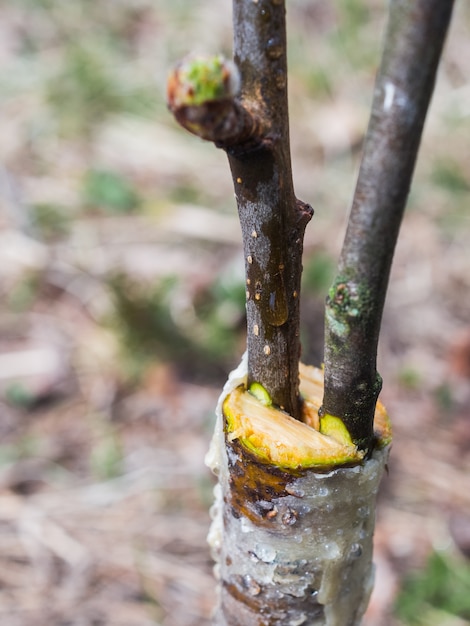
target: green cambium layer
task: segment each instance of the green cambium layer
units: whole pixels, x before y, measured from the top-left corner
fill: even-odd
[[[312,468],[324,469],[349,464],[360,463],[364,457],[364,452],[357,449],[342,421],[333,415],[324,415],[318,420],[318,411],[322,398],[322,374],[320,370],[302,366],[300,387],[304,400],[304,422],[297,421],[272,405],[269,395],[263,387],[256,382],[249,391],[243,386],[238,387],[228,395],[223,404],[223,411],[226,421],[226,429],[228,441],[238,440],[241,444],[265,462],[287,469]],[[378,403],[374,425],[379,446],[383,447],[391,441],[390,423],[384,407]]]

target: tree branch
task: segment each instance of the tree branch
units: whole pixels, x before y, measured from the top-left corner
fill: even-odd
[[[397,237],[410,186],[426,114],[434,86],[437,69],[452,11],[453,0],[392,0],[381,65],[375,87],[372,111],[350,217],[336,277],[327,297],[325,343],[325,391],[322,411],[342,418],[356,444],[365,449],[371,449],[373,442],[373,419],[376,401],[381,387],[381,380],[376,370],[377,345],[388,280]]]
[[[177,120],[190,131],[226,150],[229,159],[242,229],[246,276],[247,316],[248,386],[257,381],[267,390],[274,404],[281,407],[298,420],[301,416],[298,382],[298,366],[300,355],[299,324],[299,302],[304,230],[313,213],[311,208],[295,198],[292,179],[289,142],[285,13],[285,0],[233,0],[234,41],[234,60],[240,74],[240,94],[235,94],[236,75],[228,62],[209,60],[205,65],[193,60],[175,70],[169,81],[169,105]]]
[[[285,0],[261,0],[256,3],[251,0],[233,0],[234,39],[234,57],[241,74],[241,101],[249,108],[258,107],[266,129],[262,144],[257,149],[244,152],[228,151],[242,228],[247,282],[248,368],[248,383],[259,382],[268,390],[274,403],[282,407],[293,416],[300,419],[300,405],[298,393],[298,364],[300,356],[299,323],[299,306],[301,267],[304,229],[312,214],[311,207],[296,201],[293,187],[289,143],[285,11]]]

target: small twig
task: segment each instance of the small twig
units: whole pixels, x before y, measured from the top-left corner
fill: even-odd
[[[338,274],[330,290],[327,301],[325,345],[325,389],[323,412],[341,417],[355,442],[362,448],[370,449],[373,442],[373,419],[377,397],[381,387],[381,380],[376,370],[377,345],[386,291],[397,237],[410,186],[426,114],[433,90],[438,65],[452,11],[453,0],[392,0],[381,65],[376,83],[371,116],[350,218],[339,264]]]

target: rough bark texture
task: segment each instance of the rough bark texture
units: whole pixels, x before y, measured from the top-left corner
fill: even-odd
[[[282,407],[295,418],[300,418],[300,404],[298,394],[298,364],[300,357],[299,322],[299,301],[304,229],[312,214],[311,208],[296,200],[293,187],[289,146],[285,12],[284,0],[267,1],[233,0],[234,39],[234,59],[241,75],[241,101],[248,110],[256,109],[263,120],[264,133],[261,141],[236,146],[228,151],[242,229],[247,285],[247,338],[249,382],[259,382],[267,389],[275,404]]]
[[[363,449],[370,449],[373,442],[372,426],[376,400],[382,385],[376,370],[377,346],[384,302],[395,245],[410,186],[426,114],[434,86],[437,69],[452,10],[453,0],[392,0],[381,66],[375,88],[372,111],[361,166],[338,273],[327,299],[325,351],[325,391],[323,411],[342,418],[355,442]]]
[[[229,62],[220,63],[220,59],[209,59],[205,70],[203,60],[190,58],[178,66],[170,77],[168,87],[169,106],[178,122],[188,130],[226,150],[229,158],[242,230],[246,275],[248,374],[249,382],[259,382],[268,392],[274,403],[295,418],[300,420],[301,406],[298,390],[298,366],[300,355],[299,322],[299,304],[304,230],[313,213],[310,206],[296,199],[293,187],[289,141],[285,14],[285,0],[233,0],[234,59],[239,77]],[[214,94],[206,100],[200,96],[206,92]],[[240,84],[239,94],[233,87]]]
[[[230,377],[219,402],[216,430],[207,462],[219,476],[209,542],[217,562],[216,571],[220,586],[219,606],[214,620],[217,626],[358,626],[365,610],[373,584],[372,545],[375,516],[375,499],[388,454],[388,449],[376,450],[370,459],[358,466],[338,468],[324,473],[312,470],[284,470],[261,462],[236,441],[229,443],[226,439],[223,426],[222,403],[227,394],[240,384],[246,384],[246,362],[242,364]]]

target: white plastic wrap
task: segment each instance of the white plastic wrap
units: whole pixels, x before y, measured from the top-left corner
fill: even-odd
[[[340,467],[324,473],[313,470],[291,471],[275,470],[282,483],[282,489],[275,494],[268,488],[254,497],[247,485],[248,515],[237,506],[233,497],[235,471],[239,485],[245,461],[242,448],[226,443],[223,425],[222,404],[227,395],[246,380],[246,359],[229,377],[217,406],[217,423],[206,463],[218,475],[219,481],[215,489],[215,502],[211,511],[213,520],[208,539],[216,565],[215,571],[219,582],[219,605],[214,622],[219,626],[261,626],[265,624],[284,626],[359,626],[373,586],[372,544],[374,529],[376,496],[388,456],[388,447],[374,452],[370,459],[353,467]]]

